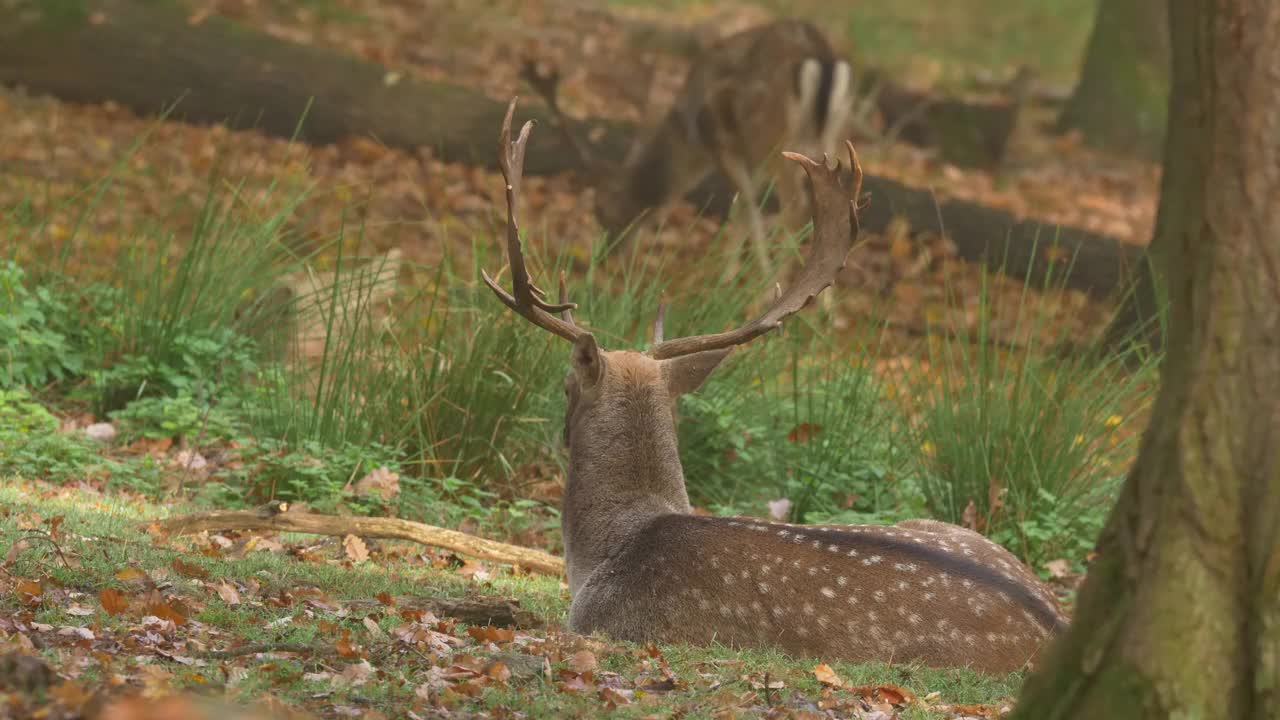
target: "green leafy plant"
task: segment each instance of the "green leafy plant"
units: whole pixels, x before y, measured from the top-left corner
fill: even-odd
[[[140,437],[154,439],[182,437],[191,440],[202,438],[206,441],[236,438],[245,431],[238,414],[221,405],[211,405],[184,394],[172,397],[150,397],[137,400],[131,403],[122,410],[111,413],[111,419],[115,421],[126,438]]]
[[[66,299],[47,286],[26,287],[24,270],[11,260],[0,260],[0,389],[18,385],[41,386],[52,380],[63,380],[81,373],[86,365],[79,348],[75,348],[62,324],[69,314]]]
[[[98,464],[100,457],[96,447],[83,435],[59,433],[59,421],[23,388],[0,391],[0,477],[15,476],[59,482],[85,473],[87,469]]]

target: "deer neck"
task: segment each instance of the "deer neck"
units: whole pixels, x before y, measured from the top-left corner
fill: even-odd
[[[575,595],[594,569],[657,516],[691,513],[679,456],[673,417],[664,400],[657,398],[610,405],[609,412],[590,413],[575,419],[570,429],[570,462],[562,512],[562,527],[570,592]]]

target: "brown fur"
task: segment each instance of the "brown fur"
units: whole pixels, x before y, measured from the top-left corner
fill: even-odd
[[[567,425],[571,464],[562,514],[572,603],[568,625],[577,632],[601,631],[620,640],[701,643],[719,642],[742,647],[778,647],[793,654],[854,661],[919,661],[932,666],[963,666],[986,672],[1009,672],[1035,660],[1045,640],[1065,622],[1055,597],[1008,552],[972,531],[932,520],[910,520],[895,526],[791,526],[753,520],[698,517],[691,514],[678,455],[673,408],[678,394],[694,390],[727,352],[705,353],[662,361],[631,351],[602,352],[589,335],[575,343],[573,367],[566,384],[571,401]]]
[[[636,145],[613,180],[597,190],[596,216],[604,228],[617,236],[648,210],[660,209],[689,192],[709,174],[719,169],[736,187],[747,212],[757,253],[763,253],[763,224],[756,204],[763,186],[758,179],[773,179],[785,213],[785,225],[794,232],[808,220],[802,170],[784,165],[777,152],[783,147],[821,157],[822,153],[834,154],[840,130],[848,117],[851,83],[833,89],[828,81],[817,86],[812,97],[804,97],[799,68],[807,60],[817,61],[829,82],[834,64],[843,63],[820,30],[806,21],[781,20],[735,34],[706,49],[692,65],[679,95],[662,122]]]

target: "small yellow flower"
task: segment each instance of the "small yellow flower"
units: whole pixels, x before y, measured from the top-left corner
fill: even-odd
[[[935,455],[936,449],[935,445],[930,441],[927,440],[922,443],[921,447],[921,451],[925,454],[931,457]]]
[[[1078,446],[1084,443],[1085,439],[1082,434],[1077,434],[1073,440],[1072,447]]]
[[[1121,416],[1112,414],[1114,415],[1109,416],[1105,422],[1105,426],[1109,429],[1112,429],[1117,427],[1122,423],[1123,419]]]

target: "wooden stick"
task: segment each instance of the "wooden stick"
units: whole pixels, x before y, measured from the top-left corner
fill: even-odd
[[[205,531],[240,530],[268,530],[336,536],[354,535],[367,537],[404,540],[447,549],[478,558],[523,567],[546,574],[561,575],[564,571],[564,561],[559,557],[543,551],[486,539],[461,532],[396,518],[333,516],[296,512],[269,514],[253,511],[213,511],[180,516],[157,522],[165,534],[187,534]]]

